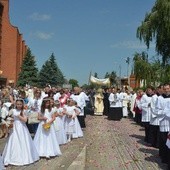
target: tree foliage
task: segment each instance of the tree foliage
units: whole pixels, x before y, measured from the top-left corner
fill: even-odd
[[[63,75],[56,62],[56,60],[54,55],[53,52],[49,59],[45,62],[41,69],[39,73],[39,82],[40,86],[44,87],[45,85],[49,83],[52,86],[61,85],[63,84],[65,80]]]
[[[156,43],[156,50],[158,54],[162,55],[162,62],[164,67],[168,61],[170,57],[170,13],[170,0],[157,0],[151,11],[151,12],[146,14],[144,19],[141,24],[137,29],[137,38],[140,38],[138,39],[143,40],[147,47],[148,49],[150,45],[150,44],[153,40],[154,39]]]
[[[134,56],[133,60],[134,62],[134,74],[136,78],[136,80],[140,81],[143,80],[144,82],[144,87],[148,86],[146,85],[151,85],[156,86],[160,84],[169,82],[170,78],[170,67],[168,64],[163,67],[162,68],[162,64],[159,58],[154,58],[152,59],[154,60],[149,62],[147,53],[145,52],[141,52],[143,53],[135,53]]]
[[[18,77],[17,85],[20,86],[24,87],[27,83],[28,84],[32,86],[33,86],[37,85],[38,81],[38,69],[36,65],[35,57],[32,54],[30,49],[28,48],[26,52],[26,54],[23,60],[22,67],[21,65],[21,70]]]
[[[117,86],[118,85],[116,72],[114,71],[110,72],[112,73],[106,72],[105,77],[105,78],[109,78],[110,80],[110,82],[111,86],[115,86],[116,85]]]
[[[70,85],[71,83],[72,87],[72,88],[77,87],[79,87],[78,81],[74,79],[70,79],[69,82]]]
[[[96,78],[98,78],[98,75],[95,71],[94,76]]]
[[[142,54],[138,53],[135,53],[134,56],[133,60],[134,62],[134,72],[136,79],[137,80],[142,81],[140,80],[144,80],[144,86],[145,86],[150,83],[151,79],[151,66],[149,62],[148,61],[148,54],[144,52],[140,53]]]

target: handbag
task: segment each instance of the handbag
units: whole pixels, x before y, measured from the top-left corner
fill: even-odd
[[[28,117],[28,124],[35,124],[40,122],[38,119],[38,112],[31,112]]]

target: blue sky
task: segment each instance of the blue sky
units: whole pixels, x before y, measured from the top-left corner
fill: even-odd
[[[133,55],[136,52],[146,51],[146,46],[136,38],[136,29],[144,18],[145,14],[150,11],[156,0],[47,0],[10,0],[10,6],[9,10],[11,24],[18,27],[26,43],[30,48],[33,54],[36,58],[37,65],[39,69],[50,56],[53,52],[54,54],[58,65],[64,75],[68,79],[77,79],[80,85],[87,84],[90,72],[97,73],[99,78],[103,78],[107,71],[108,72],[116,71],[119,76],[120,74],[120,65],[121,67],[121,76],[127,76],[127,64],[124,60],[129,56],[131,59],[131,64]],[[156,54],[154,50],[154,46],[153,44],[148,52],[150,57]]]

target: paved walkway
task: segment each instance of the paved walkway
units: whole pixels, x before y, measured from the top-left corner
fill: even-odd
[[[158,150],[151,147],[147,147],[145,143],[143,142],[144,138],[144,131],[143,127],[138,126],[130,119],[124,118],[120,121],[110,121],[104,116],[90,116],[88,115],[86,119],[87,128],[85,129],[83,138],[75,139],[69,143],[65,145],[61,146],[61,148],[63,155],[49,160],[43,159],[33,164],[28,166],[20,167],[11,166],[6,169],[9,170],[69,170],[84,170],[82,169],[89,170],[166,170],[166,165],[161,163],[158,154]],[[5,139],[0,139],[0,150],[2,153],[5,143]]]
[[[56,157],[49,160],[43,159],[41,159],[37,162],[33,164],[26,166],[19,167],[17,166],[9,166],[5,169],[8,170],[67,170],[70,166],[76,159],[79,154],[80,154],[83,149],[85,145],[84,140],[85,142],[85,138],[79,138],[77,139],[73,139],[72,141],[65,145],[62,145],[60,148],[62,152],[62,154],[60,157]],[[5,139],[0,139],[0,150],[1,154],[5,145]],[[80,170],[79,168],[78,170]]]
[[[159,158],[157,149],[151,147],[147,147],[144,142],[144,131],[143,127],[138,126],[137,124],[130,119],[124,118],[120,121],[111,121],[107,120],[105,116],[91,116],[87,122],[86,137],[87,150],[86,161],[86,170],[161,170],[166,170],[166,166],[161,163]]]

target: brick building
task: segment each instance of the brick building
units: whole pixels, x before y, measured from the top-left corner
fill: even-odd
[[[137,80],[136,81],[135,75],[131,74],[129,78],[129,80],[128,79],[127,77],[121,78],[121,85],[124,86],[128,86],[133,89],[137,88],[142,87],[141,81]],[[129,83],[127,82],[129,81]]]
[[[23,58],[25,55],[25,54],[27,47],[24,40],[17,27],[13,26],[10,22],[9,17],[9,0],[0,0],[0,85],[5,84],[3,85],[13,84],[15,85],[17,80],[18,74],[19,73]]]
[[[136,80],[135,75],[131,74],[133,75],[130,75],[130,87],[134,89],[134,88],[138,88],[141,87],[140,81],[138,80]]]

